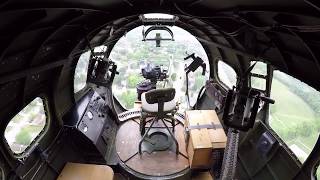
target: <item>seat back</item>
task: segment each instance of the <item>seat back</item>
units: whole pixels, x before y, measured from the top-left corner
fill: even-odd
[[[175,96],[175,89],[173,88],[164,88],[162,89],[158,89],[152,90],[146,93],[145,92],[145,96],[147,103],[152,104],[157,103],[158,105],[158,111],[159,113],[163,112],[164,107],[164,103],[173,100]]]

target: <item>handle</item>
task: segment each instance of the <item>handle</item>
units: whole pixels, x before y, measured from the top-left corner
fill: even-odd
[[[274,104],[275,102],[276,101],[270,98],[271,97],[261,96],[261,98],[260,96],[261,100],[267,103]]]

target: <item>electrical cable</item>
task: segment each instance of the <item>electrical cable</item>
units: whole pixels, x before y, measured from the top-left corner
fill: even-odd
[[[188,73],[186,73],[186,90],[185,94],[187,102],[188,108],[189,109],[191,109],[190,100],[189,93],[189,89],[188,91],[189,87],[189,84]]]
[[[320,12],[320,7],[319,7],[312,2],[311,2],[308,0],[304,0],[305,3],[306,1],[306,3],[314,8]]]
[[[223,17],[222,15],[216,16],[218,15],[212,16],[196,16],[189,13],[188,13],[180,8],[175,2],[174,4],[175,8],[181,13],[187,16],[189,16],[193,18],[204,19],[229,19],[236,20],[247,25],[255,29],[255,30],[264,31],[268,31],[272,29],[278,25],[295,30],[301,32],[319,32],[320,30],[320,25],[304,26],[289,25],[281,24],[274,24],[269,26],[265,26],[259,27],[254,25],[247,20],[237,14],[236,16],[228,16],[224,15]],[[225,34],[232,36],[236,36],[235,35],[234,33],[240,32],[243,27],[242,27],[237,30],[236,31],[231,33],[221,31]],[[308,2],[306,3],[310,4],[310,2],[306,0],[303,1]],[[318,8],[317,8],[318,10],[320,9]]]
[[[206,85],[202,86],[198,94],[196,103],[195,107],[196,111],[198,108],[198,104],[200,103],[198,103],[200,99],[205,91],[205,86]]]
[[[225,18],[231,18],[233,17],[223,16],[218,17],[220,16],[196,16],[188,13],[183,10],[175,3],[174,4],[175,8],[181,13],[187,16],[189,16],[193,18],[206,19],[210,19]]]
[[[318,59],[310,48],[306,43],[298,34],[294,32],[290,29],[286,28],[287,30],[297,38],[298,38],[298,39],[303,45],[312,57],[313,60],[319,72],[320,72],[320,64],[318,60]]]
[[[258,27],[250,23],[249,22],[238,15],[239,16],[225,16],[227,15],[220,16],[222,15],[216,16],[218,15],[212,16],[196,16],[188,13],[184,11],[180,8],[178,6],[175,2],[174,4],[175,8],[181,13],[187,16],[189,16],[193,18],[204,19],[229,19],[236,20],[256,29],[258,29],[264,31],[268,30],[274,26],[272,26]]]

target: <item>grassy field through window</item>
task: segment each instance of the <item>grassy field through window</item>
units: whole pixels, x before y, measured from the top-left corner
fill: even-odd
[[[320,93],[302,82],[276,70],[273,77],[271,93],[271,97],[275,100],[275,104],[270,106],[270,125],[274,130],[303,163],[312,150],[318,138],[320,127]]]

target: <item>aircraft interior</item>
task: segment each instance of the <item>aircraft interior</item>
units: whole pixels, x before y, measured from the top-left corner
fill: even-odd
[[[320,3],[315,0],[262,0],[258,1],[244,0],[172,0],[90,0],[6,0],[0,3],[0,126],[1,130],[0,153],[0,180],[89,180],[93,179],[120,180],[134,179],[253,180],[313,180],[320,176],[320,138]]]

